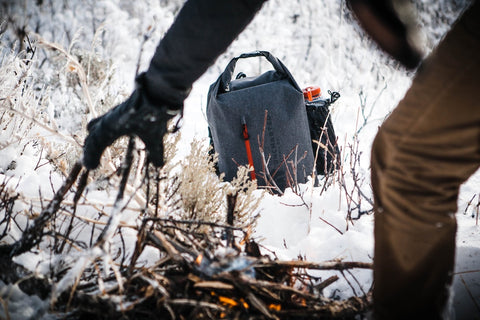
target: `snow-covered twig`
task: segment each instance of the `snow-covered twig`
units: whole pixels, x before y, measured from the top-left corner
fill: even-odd
[[[255,267],[262,268],[277,266],[281,266],[288,267],[309,269],[316,270],[342,270],[358,268],[363,269],[373,269],[373,264],[365,262],[341,261],[319,262],[313,262],[300,260],[298,261],[262,261],[262,263],[254,265]]]
[[[79,62],[76,57],[72,55],[60,45],[56,43],[50,42],[45,39],[39,35],[37,35],[38,39],[37,44],[45,47],[49,49],[57,51],[63,55],[67,60],[67,64],[66,66],[68,71],[77,74],[82,88],[82,91],[86,100],[92,119],[98,116],[93,104],[88,87],[88,79],[83,67]]]
[[[35,117],[27,115],[27,114],[21,111],[17,108],[14,108],[15,105],[9,96],[4,100],[8,102],[8,106],[4,104],[6,103],[0,104],[0,108],[7,110],[14,113],[23,118],[31,122],[37,126],[40,127],[48,132],[50,132],[53,136],[57,136],[65,141],[70,143],[74,145],[80,145],[78,141],[69,136],[67,136],[37,120]]]
[[[28,228],[24,231],[20,240],[11,245],[6,245],[0,246],[0,253],[7,253],[11,257],[19,255],[28,251],[31,249],[41,241],[44,234],[43,230],[48,222],[49,223],[53,215],[55,215],[59,209],[62,202],[66,194],[75,182],[82,168],[81,162],[77,162],[73,167],[69,175],[61,187],[57,192],[52,200],[34,221],[32,226]]]

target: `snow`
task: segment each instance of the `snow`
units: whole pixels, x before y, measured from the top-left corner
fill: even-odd
[[[21,320],[55,320],[54,316],[47,313],[49,306],[49,301],[40,299],[38,296],[34,295],[30,296],[26,294],[19,288],[18,284],[10,284],[6,285],[0,280],[0,298],[4,301],[8,301],[8,318],[5,314],[4,304],[0,304],[0,316],[2,319]]]
[[[207,72],[194,84],[191,94],[185,102],[185,110],[177,156],[181,158],[187,155],[194,138],[207,143],[206,98],[209,85],[216,79],[231,58],[241,53],[266,49],[283,61],[301,86],[319,85],[324,93],[328,90],[339,91],[342,97],[333,105],[332,119],[342,150],[342,160],[348,173],[351,156],[358,155],[360,160],[355,169],[360,176],[359,186],[364,194],[371,197],[369,182],[369,151],[378,126],[402,97],[410,84],[412,74],[405,71],[378,51],[373,44],[360,33],[358,26],[342,13],[345,1],[327,0],[305,1],[288,1],[272,0],[267,2],[256,18]],[[183,1],[138,0],[134,2],[125,0],[81,1],[70,2],[56,1],[37,7],[31,0],[26,7],[15,12],[20,21],[28,16],[28,30],[33,30],[45,39],[84,52],[92,52],[103,60],[109,74],[92,95],[95,105],[101,105],[102,100],[118,103],[126,98],[131,91],[143,36],[152,28],[140,61],[140,70],[145,70],[158,41],[169,26]],[[344,191],[338,183],[334,183],[323,191],[306,184],[297,195],[290,190],[282,196],[266,195],[261,203],[260,214],[253,236],[267,252],[273,252],[280,259],[285,260],[302,258],[311,261],[339,260],[372,262],[373,254],[373,214],[367,214],[352,222],[346,218],[350,213],[355,218],[359,211],[352,212]],[[39,197],[50,198],[63,180],[63,176],[47,164],[37,169],[39,163],[47,163],[35,146],[9,142],[13,133],[1,131],[0,136],[0,182],[8,178],[10,186],[38,205]],[[455,302],[459,310],[467,310],[468,293],[465,288],[479,292],[480,246],[479,227],[476,218],[478,214],[480,175],[476,174],[461,189],[457,219],[459,228],[457,238],[458,248],[454,289],[458,297]],[[86,112],[86,105],[73,91],[60,84],[69,81],[67,75],[57,76],[58,68],[66,67],[60,61],[42,69],[46,87],[53,87],[47,107],[48,118],[55,117],[59,131],[68,136],[80,131],[84,136],[86,123],[78,115]],[[426,51],[430,50],[439,40],[467,2],[458,0],[453,2],[425,0],[418,5]],[[90,185],[88,190],[88,198],[104,208],[113,205],[114,195]],[[372,281],[371,271],[353,271],[355,290],[368,291]],[[352,290],[343,277],[324,293],[343,298],[352,295]],[[18,262],[33,270],[49,262],[34,254],[25,254],[31,258],[17,258]],[[13,35],[8,33],[0,36],[2,56],[9,56],[8,47],[18,46]],[[60,285],[71,282],[88,257],[88,253],[81,258]],[[238,64],[238,68],[247,68],[247,74],[265,71],[268,66],[255,60],[252,66]],[[350,174],[346,173],[347,189],[357,196]],[[142,260],[156,259],[155,250],[143,252]],[[367,212],[372,207],[364,199],[360,209]],[[12,238],[18,238],[19,230],[12,226]],[[78,214],[88,216],[88,208],[80,208]],[[77,145],[74,153],[67,150],[72,158],[80,154]],[[322,271],[315,274],[328,276],[328,272]],[[135,217],[130,217],[130,223],[135,223]],[[475,196],[472,205],[467,204]],[[438,19],[431,18],[433,12]]]

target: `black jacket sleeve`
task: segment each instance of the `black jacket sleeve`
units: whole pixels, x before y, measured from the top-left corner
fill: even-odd
[[[227,48],[239,34],[251,21],[266,0],[188,0],[180,11],[174,22],[157,47],[145,76],[147,93],[154,99],[162,100],[171,106],[180,108],[183,104],[183,100],[187,97],[192,85],[214,62]]]

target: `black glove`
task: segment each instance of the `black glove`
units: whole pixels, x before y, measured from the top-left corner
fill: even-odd
[[[163,166],[164,162],[164,153],[163,138],[167,130],[167,122],[182,110],[182,106],[173,108],[169,107],[164,103],[153,104],[147,95],[143,81],[143,74],[137,78],[137,87],[130,97],[124,102],[120,104],[103,115],[90,121],[87,126],[89,133],[85,140],[84,147],[83,164],[88,169],[95,169],[99,164],[101,155],[108,146],[112,144],[115,140],[124,135],[136,135],[144,142],[149,160],[156,166]]]
[[[404,0],[347,0],[347,4],[365,30],[381,48],[406,67],[412,69],[418,66],[422,59],[422,53],[414,39],[414,34],[416,30],[415,21],[412,10]]]

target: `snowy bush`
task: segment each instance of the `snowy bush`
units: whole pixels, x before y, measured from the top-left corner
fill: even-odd
[[[263,255],[272,258],[306,261],[357,261],[367,264],[373,260],[372,198],[369,181],[369,149],[378,127],[409,87],[412,75],[377,50],[374,44],[364,36],[345,7],[345,1],[267,1],[257,17],[208,71],[195,84],[186,103],[181,134],[165,137],[167,163],[162,170],[146,166],[144,145],[136,139],[133,150],[128,149],[129,138],[121,138],[105,152],[99,169],[89,173],[80,168],[71,189],[64,194],[61,203],[50,202],[60,191],[80,158],[88,121],[126,99],[133,89],[135,73],[146,69],[158,41],[170,25],[184,0],[37,1],[2,1],[0,8],[0,59],[0,244],[2,248],[20,241],[36,223],[41,227],[40,241],[12,261],[49,280],[58,310],[67,314],[68,305],[79,306],[85,302],[127,312],[153,296],[165,302],[166,314],[185,300],[173,300],[165,271],[173,273],[186,265],[196,271],[212,274],[224,267],[220,262],[249,263],[245,258],[235,260],[239,253],[225,246],[225,235],[259,245]],[[342,166],[332,175],[319,178],[318,188],[309,183],[286,191],[282,197],[260,191],[248,178],[248,169],[242,168],[233,183],[222,182],[215,174],[214,161],[208,155],[205,109],[207,89],[232,57],[253,50],[269,50],[286,64],[301,87],[320,85],[324,93],[329,90],[340,91],[341,97],[333,106],[331,115],[341,151]],[[332,278],[331,271],[308,270],[293,280],[291,269],[283,275],[296,286],[334,300],[351,298],[368,292],[372,281],[371,271],[367,268],[345,273],[340,271],[333,285],[324,288],[318,285]],[[426,52],[433,48],[468,1],[448,2],[429,0],[417,2]],[[460,227],[475,228],[471,215],[478,216],[478,179],[476,175],[462,189],[459,204],[462,215],[458,215]],[[237,65],[252,76],[271,67],[259,60],[250,65]],[[479,244],[468,237],[458,239],[474,246]],[[188,282],[204,285],[190,273]],[[118,202],[119,188],[123,184],[126,190]],[[226,223],[229,212],[234,216],[232,225]],[[127,295],[132,288],[141,288],[133,295]],[[203,264],[195,260],[200,256],[204,257]],[[48,218],[42,225],[38,217]],[[128,153],[133,160],[124,162]],[[207,293],[208,299],[218,299]]]

